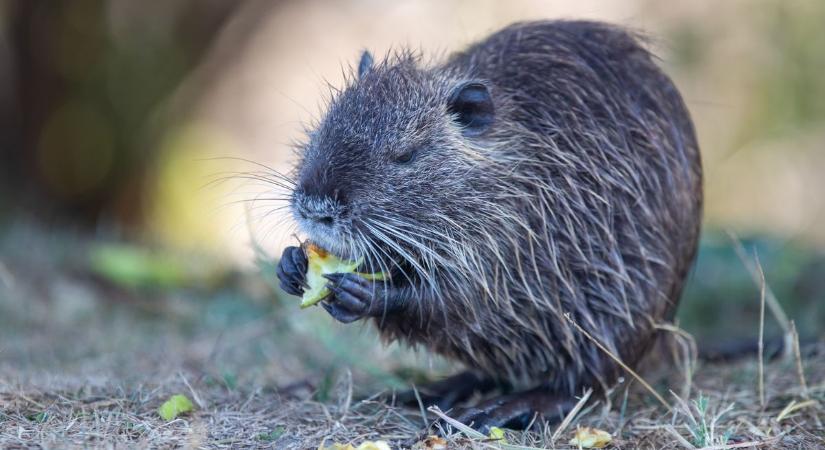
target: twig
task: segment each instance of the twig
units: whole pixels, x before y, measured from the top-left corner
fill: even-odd
[[[734,245],[734,250],[742,263],[751,276],[754,283],[758,285],[764,283],[764,274],[760,277],[761,268],[754,267],[743,245],[737,236],[728,230],[728,234]],[[775,295],[769,286],[764,286],[767,304],[780,326],[786,334],[790,333],[790,321],[781,306]]]
[[[592,388],[587,390],[571,411],[567,414],[563,420],[552,435],[551,442],[555,442],[562,432],[566,429],[586,403],[592,394],[593,391]]]
[[[765,279],[762,267],[757,257],[756,262],[760,277],[761,286],[760,293],[760,313],[759,330],[758,353],[758,390],[761,408],[765,408],[764,377],[764,326],[766,297],[765,294]]]
[[[786,418],[792,413],[796,411],[807,407],[814,406],[818,406],[818,402],[814,400],[809,400],[798,403],[793,399],[775,418],[776,422],[780,422]]]
[[[693,374],[697,365],[698,355],[697,346],[694,337],[684,330],[673,324],[662,323],[654,325],[656,329],[670,332],[674,337],[674,343],[681,348],[683,358],[685,383],[681,393],[684,398],[690,398],[693,382]],[[675,358],[678,358],[678,350],[674,348]]]
[[[449,417],[436,406],[431,406],[427,410],[435,414],[447,423],[470,438],[483,439],[487,437],[478,431],[474,429],[469,426],[462,423],[453,418]]]
[[[679,443],[681,445],[685,448],[690,450],[694,450],[697,448],[693,445],[677,432],[675,428],[671,425],[668,425],[662,428],[672,435]]]
[[[428,422],[424,404],[419,392],[413,383],[412,389],[418,405],[422,419],[425,428],[427,428],[429,424]]]
[[[448,416],[436,406],[432,406],[428,408],[428,410],[438,416],[445,422],[449,424],[468,437],[472,439],[482,440],[478,442],[488,448],[498,448],[506,450],[540,450],[539,448],[519,445],[515,445],[499,442],[490,442],[490,438],[482,433]]]
[[[760,447],[769,445],[775,443],[773,442],[777,440],[777,437],[772,438],[761,441],[753,441],[730,444],[715,445],[711,446],[702,447],[696,450],[724,450],[741,448]]]
[[[808,399],[810,398],[804,373],[799,340],[799,336],[795,324],[795,322],[791,321],[791,331],[793,339],[793,349],[796,362],[796,367],[801,389],[801,394],[804,399]]]
[[[193,399],[200,409],[205,409],[205,404],[197,393],[192,387],[182,372],[178,372],[179,376],[192,395]]]
[[[639,375],[622,361],[619,357],[615,355],[574,321],[569,312],[564,314],[565,319],[569,321],[573,326],[590,340],[602,351],[612,359],[638,381],[670,412],[672,408],[671,405],[665,401],[660,394],[656,391]]]
[[[342,411],[340,416],[338,420],[340,422],[344,422],[349,412],[352,401],[353,393],[353,384],[352,373],[348,368],[345,373],[346,375],[345,381],[347,385],[347,390],[342,407],[341,406]]]

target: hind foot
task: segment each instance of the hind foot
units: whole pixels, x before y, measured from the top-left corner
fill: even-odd
[[[526,429],[536,417],[544,421],[559,422],[575,406],[578,400],[571,396],[562,396],[545,387],[540,387],[520,392],[501,396],[484,401],[474,406],[461,409],[449,415],[453,418],[485,434],[489,433],[491,427],[495,427],[515,429]]]
[[[401,392],[396,398],[398,402],[410,407],[419,407],[419,397],[424,408],[435,406],[444,411],[451,409],[456,405],[469,399],[474,395],[487,393],[497,388],[507,387],[489,378],[485,378],[468,371],[465,371],[436,382],[417,387],[418,398],[413,390]]]

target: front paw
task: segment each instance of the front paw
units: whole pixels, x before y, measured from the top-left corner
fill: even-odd
[[[308,260],[302,248],[291,246],[285,249],[279,262],[277,269],[277,275],[280,281],[280,287],[286,292],[292,295],[301,296],[306,285],[305,279],[306,275]]]
[[[393,311],[399,301],[392,295],[394,290],[383,281],[372,281],[354,273],[337,273],[324,275],[329,281],[327,287],[332,293],[328,299],[321,303],[325,310],[337,320],[343,323],[350,323],[365,317],[378,317]]]

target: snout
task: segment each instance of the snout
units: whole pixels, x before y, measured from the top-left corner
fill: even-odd
[[[293,193],[292,205],[293,213],[301,231],[312,241],[318,244],[325,249],[342,258],[354,259],[358,258],[355,247],[352,243],[351,223],[349,219],[346,207],[339,201],[330,197],[310,195],[304,191],[298,190]]]
[[[340,222],[343,216],[344,210],[343,206],[336,200],[325,196],[310,195],[301,190],[297,190],[293,195],[293,209],[297,220],[304,224],[330,229]]]

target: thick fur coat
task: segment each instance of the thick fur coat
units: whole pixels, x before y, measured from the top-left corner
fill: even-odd
[[[416,293],[403,312],[373,319],[384,337],[433,350],[485,374],[519,384],[545,383],[562,392],[573,392],[585,386],[610,384],[618,374],[617,365],[571,324],[572,320],[632,367],[655,339],[657,325],[671,320],[697,247],[702,207],[702,173],[698,146],[689,114],[676,88],[633,33],[605,24],[576,21],[550,21],[514,24],[436,65],[403,51],[365,68],[334,96],[326,114],[310,134],[294,176],[298,186],[293,201],[335,213],[335,223],[322,231],[314,223],[300,223],[311,239],[341,255],[364,256],[371,270],[392,273],[391,283],[406,285]],[[456,119],[464,112],[455,103],[456,88],[470,82],[487,90],[494,108],[464,123]]]

